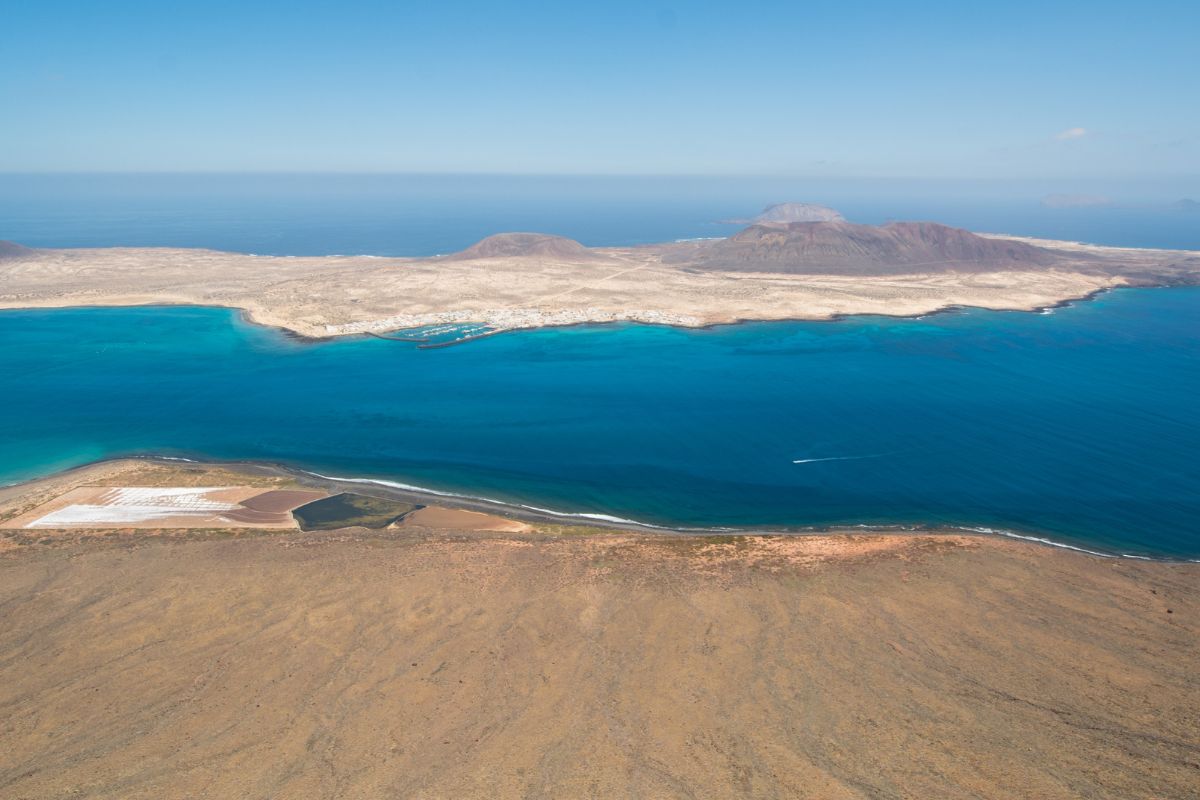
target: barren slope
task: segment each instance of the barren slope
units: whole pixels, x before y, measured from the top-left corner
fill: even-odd
[[[883,226],[859,225],[841,221],[753,225],[730,237],[672,256],[671,260],[717,270],[803,274],[836,274],[869,275],[959,271],[973,272],[1038,269],[1062,263],[1064,259],[1050,250],[1021,242],[990,239],[963,230],[933,223],[894,223]]]
[[[1194,797],[1200,736],[1199,566],[1116,562],[1029,545],[976,538],[833,536],[804,539],[689,539],[612,533],[580,536],[426,533],[407,527],[396,533],[288,534],[239,539],[169,540],[133,536],[22,546],[0,561],[0,740],[0,796],[117,798],[208,797],[273,798],[425,797],[886,798]]]

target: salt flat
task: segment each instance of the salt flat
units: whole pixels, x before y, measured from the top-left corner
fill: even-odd
[[[325,495],[319,492],[274,492],[247,486],[218,487],[126,486],[78,486],[58,495],[34,508],[0,522],[0,527],[14,529],[100,529],[145,528],[158,529],[187,528],[274,528],[295,529],[296,523],[289,512],[294,506]],[[288,503],[271,503],[271,495],[293,494]]]

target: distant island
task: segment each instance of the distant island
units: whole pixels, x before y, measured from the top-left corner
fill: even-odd
[[[0,242],[0,309],[99,305],[194,304],[242,308],[251,320],[313,338],[374,333],[444,324],[475,324],[491,332],[545,326],[626,321],[683,326],[701,326],[747,320],[826,319],[849,314],[921,315],[957,305],[1032,311],[1114,287],[1200,283],[1200,252],[1105,247],[971,232],[931,222],[898,222],[880,226],[852,224],[831,208],[787,202],[769,207],[750,225],[728,238],[626,247],[590,248],[564,237],[535,233],[505,233],[491,236],[456,254],[424,258],[387,258],[366,256],[272,257],[194,249],[156,248],[35,249]]]
[[[759,214],[753,218],[729,220],[727,222],[735,224],[788,224],[796,222],[835,222],[846,221],[841,213],[829,207],[814,204],[793,202],[770,204]]]

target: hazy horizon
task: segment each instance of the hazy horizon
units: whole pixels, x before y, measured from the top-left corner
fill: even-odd
[[[493,233],[531,231],[565,236],[590,246],[619,246],[729,235],[768,205],[779,202],[805,202],[830,206],[857,223],[924,220],[980,231],[1082,241],[1119,246],[1200,249],[1200,213],[1176,204],[1185,197],[1200,198],[1200,181],[998,181],[871,179],[838,180],[777,177],[468,175],[457,174],[206,173],[55,173],[0,175],[0,238],[38,247],[163,246],[208,248],[260,254],[297,255],[364,254],[398,256],[426,256],[460,250]]]

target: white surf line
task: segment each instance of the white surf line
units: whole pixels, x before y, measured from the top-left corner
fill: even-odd
[[[979,526],[951,526],[961,530],[1000,536],[1043,544],[1053,547],[1071,550],[1103,558],[1116,559],[1128,559],[1167,563],[1177,562],[1181,560],[1200,563],[1200,559],[1177,559],[1169,557],[1156,558],[1143,555],[1113,551],[1105,552],[1093,550],[1063,542],[1036,536],[1021,534],[1010,530]]]
[[[821,528],[801,533],[768,530],[764,533],[756,528],[718,527],[669,527],[600,513],[566,512],[535,506],[498,500],[482,496],[443,491],[382,479],[337,477],[304,470],[295,471],[338,482],[371,484],[431,495],[465,500],[543,513],[557,518],[593,520],[619,524],[629,524],[648,529],[672,532],[692,532],[697,533],[726,532],[745,535],[821,535]],[[1107,559],[1130,559],[1168,562],[1173,559],[1158,559],[1136,554],[1097,551],[1046,538],[1017,533],[1006,529],[977,526],[951,525],[944,526],[953,530],[1010,538],[1078,552]],[[867,530],[921,532],[922,526],[856,523],[832,526],[836,528],[853,528]],[[814,461],[876,458],[886,454],[838,457],[820,459],[801,460],[795,463],[807,463]],[[1183,559],[1199,564],[1200,559]]]
[[[440,490],[382,479],[331,476],[311,471],[295,470],[324,479],[341,482],[384,486],[420,494],[479,502],[497,506],[501,508],[516,508],[568,519],[585,519],[631,525],[660,530],[676,530],[636,520],[598,513],[561,511],[490,498],[485,496],[465,494]]]
[[[1041,537],[1021,534],[1007,530],[980,526],[976,527],[966,526],[955,526],[963,530],[1039,543],[1053,547],[1075,551],[1103,558],[1146,558],[1138,556],[1116,552],[1101,552]]]
[[[593,520],[623,524],[630,524],[635,526],[660,530],[677,530],[669,528],[645,522],[599,513],[577,512],[565,512],[522,504],[515,504],[516,507],[562,518]],[[686,527],[678,530],[688,530]],[[698,530],[708,530],[706,529],[694,529]]]
[[[728,532],[738,534],[755,535],[762,528],[724,527],[670,527],[598,513],[559,511],[481,496],[445,491],[382,479],[329,476],[314,471],[285,466],[285,470],[336,482],[378,485],[416,493],[479,502],[506,508],[518,508],[547,514],[560,518],[579,518],[633,525],[645,528],[673,532]],[[1066,543],[998,528],[948,524],[945,528],[1022,540],[1110,559],[1131,559],[1170,563],[1175,562],[1200,563],[1200,559],[1192,558],[1151,557],[1119,552],[1101,552]],[[889,531],[894,530],[921,532],[923,525],[853,523],[841,525],[833,524],[833,528]],[[808,463],[816,461],[878,458],[889,454],[862,455],[798,460],[793,463]],[[214,462],[169,456],[137,455],[130,458],[157,459],[205,464]],[[809,531],[800,532],[772,531],[769,525],[765,535],[799,535],[820,534],[826,527],[811,527]]]

